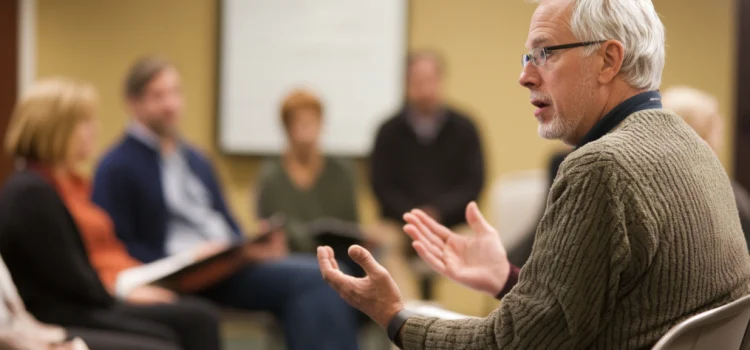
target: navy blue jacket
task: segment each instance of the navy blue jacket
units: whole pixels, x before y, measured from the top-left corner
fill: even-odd
[[[110,215],[114,223],[117,236],[126,246],[130,255],[145,263],[151,262],[166,257],[165,247],[167,236],[168,221],[170,217],[164,196],[161,171],[161,156],[157,151],[130,135],[126,135],[124,139],[105,155],[98,166],[93,184],[93,201]],[[182,150],[192,171],[202,182],[212,196],[214,209],[223,214],[238,239],[243,235],[228,209],[211,164],[204,156],[189,146],[184,146]]]

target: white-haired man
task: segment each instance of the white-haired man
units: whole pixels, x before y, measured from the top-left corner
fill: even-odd
[[[692,315],[724,304],[750,293],[750,264],[728,178],[712,150],[677,116],[662,109],[658,89],[664,62],[664,29],[650,0],[543,0],[533,15],[527,45],[531,52],[524,56],[520,84],[530,90],[541,137],[559,139],[577,147],[564,161],[552,186],[530,259],[520,273],[510,265],[496,232],[484,219],[473,202],[467,208],[467,221],[477,234],[470,237],[456,235],[418,210],[405,214],[407,232],[420,256],[435,270],[469,287],[504,297],[500,308],[486,318],[451,321],[410,315],[404,309],[397,288],[386,271],[361,247],[352,247],[349,252],[369,275],[357,280],[338,271],[330,248],[320,247],[318,253],[324,278],[348,301],[388,329],[390,337],[405,349],[584,349],[638,349],[651,347],[669,328]]]

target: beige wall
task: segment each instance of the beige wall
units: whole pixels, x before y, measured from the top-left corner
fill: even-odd
[[[208,152],[216,162],[231,204],[241,221],[247,224],[253,223],[249,193],[253,185],[259,160],[252,157],[229,157],[218,154],[214,143],[217,34],[217,0],[135,0],[121,1],[99,0],[38,0],[38,73],[40,77],[61,74],[91,81],[100,89],[102,95],[104,128],[98,148],[102,151],[119,137],[128,120],[120,98],[121,79],[129,63],[139,55],[152,52],[162,53],[176,62],[183,75],[188,103],[188,110],[183,128],[187,137]],[[490,179],[511,171],[544,166],[546,155],[559,143],[538,139],[527,92],[516,83],[520,70],[520,56],[523,52],[529,19],[535,7],[521,0],[411,0],[409,44],[415,48],[429,47],[444,50],[449,63],[447,91],[451,101],[474,115],[482,129]],[[718,96],[725,116],[733,116],[734,19],[731,0],[656,0],[656,6],[666,24],[669,49],[663,87],[679,84],[691,84]],[[372,196],[364,180],[360,184],[365,222],[376,219]],[[730,152],[721,154],[722,162],[729,166]],[[730,119],[726,133],[733,132]],[[363,163],[360,172],[365,174]]]

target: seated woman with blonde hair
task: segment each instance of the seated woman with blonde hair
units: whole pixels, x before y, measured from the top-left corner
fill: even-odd
[[[141,264],[128,255],[122,243],[116,238],[112,221],[107,214],[90,200],[88,180],[81,175],[81,168],[91,159],[99,126],[97,94],[93,86],[64,79],[48,79],[35,84],[19,101],[12,116],[5,140],[6,152],[26,164],[7,181],[0,195],[0,251],[29,311],[41,321],[69,327],[83,327],[129,334],[116,343],[102,348],[111,349],[182,349],[207,350],[220,348],[217,310],[200,300],[181,297],[166,289],[147,286],[136,289],[119,301],[114,295],[115,276],[122,270]]]
[[[720,114],[717,100],[712,96],[702,91],[686,86],[679,86],[668,89],[662,95],[664,109],[671,110],[684,119],[696,132],[700,137],[704,139],[717,155],[724,149],[724,121]],[[750,194],[735,181],[731,181],[739,213],[741,225],[750,252]]]

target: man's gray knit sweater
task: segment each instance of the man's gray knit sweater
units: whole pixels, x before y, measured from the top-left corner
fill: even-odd
[[[530,259],[521,271],[518,283],[502,302],[500,308],[484,319],[449,321],[417,317],[409,319],[403,330],[404,349],[637,349],[650,347],[673,326],[688,317],[732,301],[750,292],[750,263],[729,179],[712,150],[677,116],[659,109],[635,112],[608,134],[575,150],[563,163],[552,187]]]

